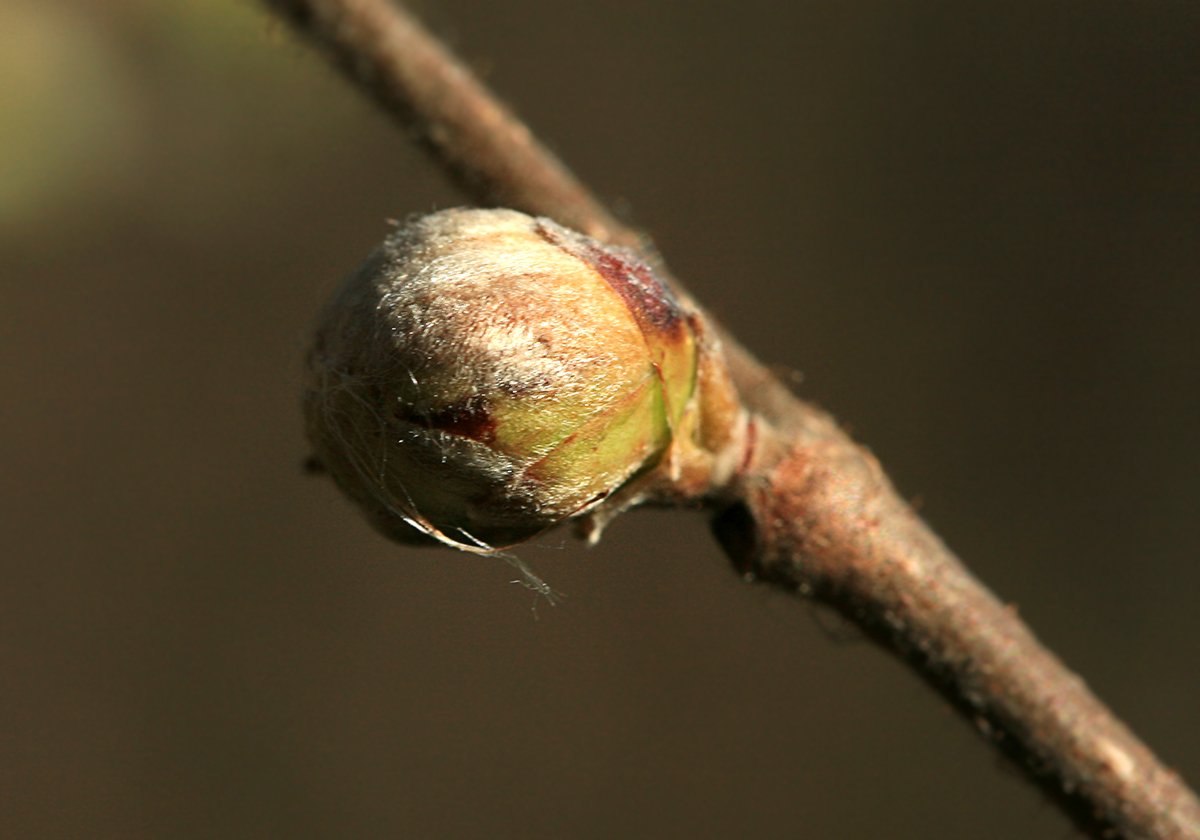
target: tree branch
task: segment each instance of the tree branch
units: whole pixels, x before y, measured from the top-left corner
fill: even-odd
[[[575,177],[480,81],[406,10],[381,0],[264,0],[265,4],[303,33],[354,83],[414,134],[459,186],[485,204],[512,208],[534,215],[544,215],[598,239],[636,246],[638,237],[618,222]]]
[[[894,491],[875,459],[843,433],[828,415],[797,399],[723,331],[722,348],[742,401],[753,414],[753,442],[742,471],[721,498],[708,500],[717,512],[713,526],[724,548],[743,572],[831,605],[907,663],[969,719],[989,743],[1014,760],[1078,825],[1096,837],[1200,839],[1200,804],[1178,775],[1166,768],[1064,665],[1040,644],[1021,620],[973,577]],[[551,218],[602,240],[638,247],[644,242],[639,233],[621,224],[471,73],[405,11],[384,0],[262,0],[312,42],[358,86],[417,136],[456,182],[483,204],[499,204]]]

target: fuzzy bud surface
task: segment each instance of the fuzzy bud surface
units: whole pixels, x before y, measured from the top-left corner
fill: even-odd
[[[427,215],[390,236],[347,281],[323,314],[309,359],[309,385],[305,400],[307,429],[317,460],[381,531],[402,542],[441,542],[481,551],[512,545],[628,491],[662,464],[693,411],[698,349],[694,322],[645,263],[629,251],[605,245],[553,223],[513,211],[457,209]]]

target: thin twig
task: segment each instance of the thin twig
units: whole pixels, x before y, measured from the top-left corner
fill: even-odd
[[[1200,803],[1175,772],[1168,770],[1083,684],[1037,641],[1021,619],[977,581],[895,492],[873,457],[847,437],[825,413],[795,398],[738,344],[724,335],[724,351],[742,399],[755,416],[756,439],[746,467],[721,501],[714,528],[741,571],[834,606],[884,647],[896,653],[968,718],[989,743],[1014,760],[1078,825],[1096,837],[1200,839]],[[454,179],[482,203],[498,203],[554,219],[606,241],[637,246],[641,236],[616,220],[463,65],[405,11],[384,0],[262,0],[320,48],[351,80],[420,137]]]

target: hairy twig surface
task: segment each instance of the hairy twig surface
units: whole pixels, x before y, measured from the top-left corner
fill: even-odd
[[[967,717],[989,743],[1014,760],[1080,826],[1096,837],[1151,838],[1200,838],[1200,803],[1176,773],[1166,768],[1064,665],[1040,644],[1018,616],[974,578],[896,493],[871,454],[850,440],[825,413],[797,399],[732,339],[722,333],[722,349],[742,401],[752,415],[752,433],[742,468],[729,486],[705,499],[716,510],[715,531],[742,572],[834,606],[880,644],[898,655]],[[355,83],[412,131],[474,199],[549,217],[605,241],[638,247],[643,237],[616,220],[463,65],[405,11],[384,0],[262,0],[308,38]]]

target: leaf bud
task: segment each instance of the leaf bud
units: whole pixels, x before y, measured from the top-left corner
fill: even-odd
[[[654,488],[681,474],[680,439],[699,440],[697,392],[704,343],[700,323],[633,252],[603,244],[546,220],[511,211],[455,209],[426,216],[392,234],[345,283],[323,314],[309,359],[309,387],[304,401],[308,434],[318,461],[384,534],[405,543],[440,542],[483,553],[523,541],[566,519],[582,514],[606,515],[656,492]]]

